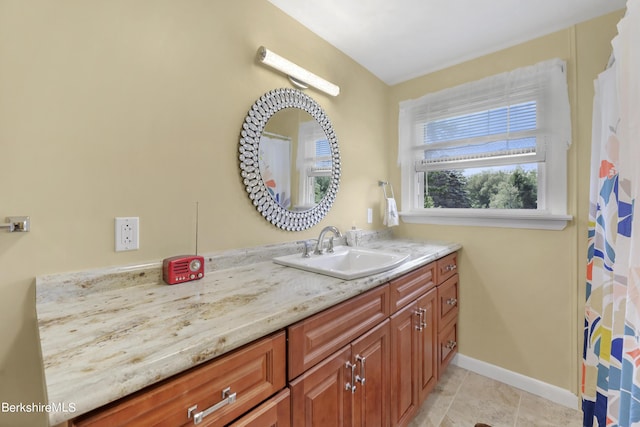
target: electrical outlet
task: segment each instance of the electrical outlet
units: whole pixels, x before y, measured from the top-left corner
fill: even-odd
[[[126,251],[139,249],[139,217],[115,217],[115,251]]]

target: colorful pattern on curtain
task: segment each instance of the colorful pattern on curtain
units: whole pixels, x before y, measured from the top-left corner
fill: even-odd
[[[262,135],[260,140],[259,149],[259,167],[263,181],[269,193],[279,205],[287,209],[291,207],[291,181],[290,177],[291,165],[291,140],[286,137],[282,137],[272,134],[268,136]]]
[[[618,26],[619,35],[613,40],[615,64],[599,76],[595,83],[589,224],[589,238],[582,379],[582,398],[585,426],[640,426],[640,235],[637,220],[633,215],[640,182],[640,127],[637,118],[640,114],[640,57],[638,53],[640,20],[640,0],[628,0],[627,13]]]

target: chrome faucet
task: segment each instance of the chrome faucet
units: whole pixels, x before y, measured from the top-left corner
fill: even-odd
[[[324,238],[327,232],[332,232],[335,237],[342,237],[342,235],[338,228],[334,226],[328,226],[323,228],[317,240],[316,247],[313,254],[320,255],[323,253],[324,242]],[[333,252],[333,236],[330,240],[330,244],[328,252]]]

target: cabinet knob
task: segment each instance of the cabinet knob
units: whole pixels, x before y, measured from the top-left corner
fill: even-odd
[[[451,305],[452,305],[452,306],[457,304],[457,299],[455,298],[449,298],[448,300],[447,298],[446,304]]]
[[[450,350],[454,349],[457,345],[457,342],[452,340],[449,340],[445,347]]]

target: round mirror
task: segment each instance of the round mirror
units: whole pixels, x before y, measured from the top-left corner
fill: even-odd
[[[267,93],[255,102],[246,117],[241,132],[239,152],[241,174],[247,192],[257,210],[271,223],[285,230],[300,231],[312,227],[324,217],[332,205],[338,189],[340,173],[340,159],[337,140],[330,121],[325,112],[313,99],[296,89],[277,89]]]

